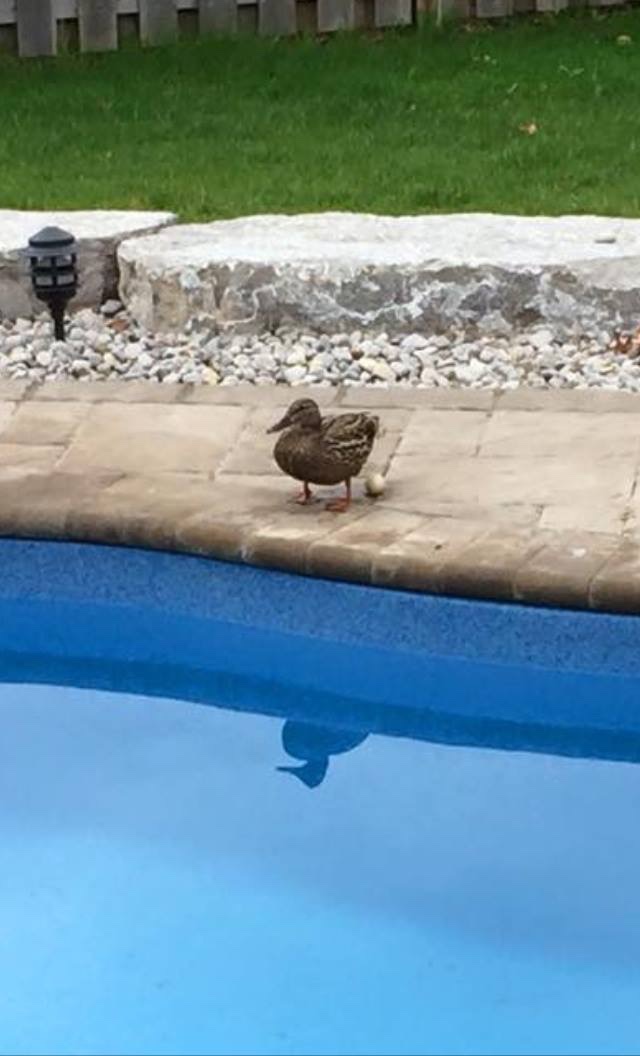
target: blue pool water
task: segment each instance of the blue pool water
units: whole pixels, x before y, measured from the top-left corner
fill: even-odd
[[[632,1054],[640,1052],[640,712],[640,634],[635,620],[476,605],[303,581],[182,558],[77,547],[3,542],[0,556],[0,1053],[118,1054]]]

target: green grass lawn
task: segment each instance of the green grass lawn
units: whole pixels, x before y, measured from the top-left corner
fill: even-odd
[[[157,50],[126,50],[106,56],[66,56],[57,60],[27,62],[0,55],[0,208],[142,208],[175,210],[185,219],[215,218],[255,212],[342,209],[388,213],[483,210],[524,213],[590,212],[640,216],[640,10],[595,17],[590,12],[558,18],[548,17],[470,32],[461,26],[386,34],[382,40],[366,35],[341,36],[322,43],[310,38],[274,42],[247,35],[230,40],[196,40]],[[531,136],[518,128],[533,121],[539,130]],[[624,46],[616,41],[622,33],[633,39]]]

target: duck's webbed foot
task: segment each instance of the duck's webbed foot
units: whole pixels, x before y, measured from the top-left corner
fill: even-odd
[[[345,512],[349,509],[350,501],[346,498],[336,498],[338,499],[329,500],[325,505],[325,510],[332,512]]]
[[[310,489],[308,483],[304,482],[302,491],[293,497],[293,501],[301,505],[306,505],[313,502],[313,494]]]
[[[325,505],[325,509],[332,512],[345,512],[349,509],[351,502],[351,481],[349,480],[345,481],[346,493],[345,497],[329,500]]]

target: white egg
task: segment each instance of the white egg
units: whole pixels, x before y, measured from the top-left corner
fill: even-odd
[[[375,472],[368,475],[365,481],[365,488],[368,495],[372,497],[377,497],[383,494],[385,489],[386,484],[385,477],[380,473],[375,473]]]

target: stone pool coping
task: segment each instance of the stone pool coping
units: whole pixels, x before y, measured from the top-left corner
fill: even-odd
[[[434,390],[363,388],[305,390],[282,387],[194,387],[131,382],[52,382],[41,385],[0,380],[0,536],[81,541],[187,552],[301,574],[423,592],[626,613],[640,612],[640,538],[638,534],[640,438],[633,412],[640,412],[640,395],[600,390]],[[352,511],[344,515],[329,514],[320,503],[303,509],[289,502],[293,483],[277,473],[265,429],[293,396],[309,391],[329,409],[376,408],[384,428],[370,465],[387,473],[387,487],[381,499],[367,499],[359,482]]]

